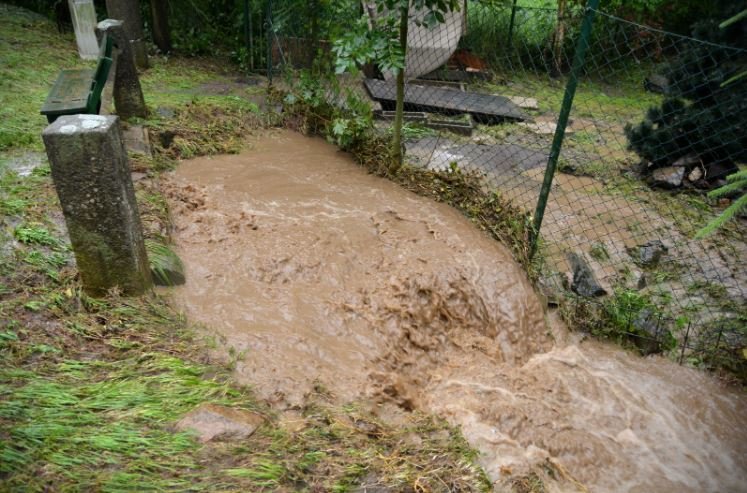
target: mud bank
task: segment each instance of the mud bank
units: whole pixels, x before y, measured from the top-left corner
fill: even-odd
[[[524,273],[503,246],[486,237],[453,209],[414,195],[385,180],[370,176],[324,141],[278,131],[259,140],[243,154],[185,161],[165,185],[172,204],[178,250],[187,267],[188,283],[174,292],[189,318],[205,324],[239,354],[236,375],[280,407],[291,407],[319,383],[343,401],[364,398],[437,413],[462,427],[469,441],[482,452],[482,464],[496,482],[523,473],[550,458],[593,491],[738,491],[747,481],[747,420],[744,394],[726,389],[706,376],[659,359],[643,359],[599,345],[555,342],[544,320],[543,310]]]

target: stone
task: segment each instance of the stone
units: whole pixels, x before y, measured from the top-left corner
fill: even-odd
[[[677,167],[669,166],[671,167],[656,168],[652,174],[652,185],[664,188],[677,188],[681,186],[685,175],[686,169],[683,167]]]
[[[151,150],[148,133],[145,127],[141,125],[128,125],[127,128],[123,129],[123,137],[126,150],[133,153],[151,156],[152,151]]]
[[[638,246],[637,257],[637,261],[641,264],[647,266],[653,266],[657,265],[663,255],[668,252],[668,248],[659,240],[652,240],[642,245]]]
[[[557,123],[552,121],[538,121],[536,122],[521,122],[516,125],[518,125],[526,128],[532,132],[541,135],[554,135],[557,129]],[[566,128],[565,133],[570,135],[573,131],[570,124]]]
[[[123,21],[111,19],[107,19],[97,24],[97,29],[101,34],[106,33],[113,39],[114,49],[113,54],[115,67],[114,72],[114,86],[113,93],[114,103],[118,116],[125,120],[134,117],[146,118],[147,114],[147,109],[138,75],[133,52],[125,32]]]
[[[50,165],[55,188],[62,208],[74,253],[85,291],[92,296],[104,295],[112,288],[118,288],[128,295],[138,295],[149,289],[152,284],[131,174],[118,117],[82,114],[61,116],[44,130],[42,135]]]
[[[160,106],[156,108],[155,112],[158,117],[165,119],[171,119],[175,117],[176,113],[176,112],[173,108]]]
[[[661,94],[665,94],[669,92],[669,81],[667,77],[663,75],[659,74],[650,74],[644,81],[644,88],[648,91]]]
[[[539,278],[538,283],[540,292],[545,299],[546,304],[551,307],[559,305],[565,294],[563,274],[553,273],[548,275],[543,275]]]
[[[634,332],[631,336],[632,341],[644,355],[656,354],[671,348],[674,339],[670,331],[663,327],[661,318],[656,313],[649,309],[642,309],[632,323]]]
[[[694,183],[699,181],[703,178],[704,174],[702,169],[698,166],[696,166],[688,173],[687,178],[689,182]]]
[[[531,98],[519,96],[506,96],[509,100],[521,108],[535,110],[539,110],[538,100],[534,98]]]
[[[182,261],[174,251],[165,245],[153,240],[146,240],[145,244],[149,259],[151,271],[151,275],[155,284],[161,286],[172,286],[181,285],[186,282],[185,270]]]
[[[245,439],[251,436],[264,421],[264,417],[257,413],[246,410],[234,408],[208,403],[204,403],[188,413],[176,423],[175,428],[180,431],[190,430],[196,433],[199,441],[205,443],[214,440],[218,441],[239,440]]]
[[[575,253],[569,253],[567,257],[571,267],[572,273],[572,279],[571,290],[584,297],[597,297],[606,295],[607,291],[597,281],[591,268],[583,256]]]

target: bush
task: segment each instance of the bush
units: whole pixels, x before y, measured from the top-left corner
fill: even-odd
[[[671,165],[681,158],[703,165],[710,182],[736,171],[735,162],[747,162],[747,77],[727,83],[747,67],[747,58],[741,49],[747,48],[747,20],[735,23],[725,29],[719,29],[719,22],[728,16],[736,13],[747,7],[747,1],[727,2],[717,19],[708,19],[693,25],[693,36],[708,43],[684,42],[679,56],[664,68],[664,74],[668,80],[668,89],[665,99],[659,107],[650,108],[644,120],[636,126],[629,125],[626,130],[630,148],[648,163],[648,170]]]

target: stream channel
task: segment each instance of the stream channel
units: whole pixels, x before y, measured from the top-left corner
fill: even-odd
[[[472,446],[480,451],[480,463],[494,482],[529,471],[550,459],[592,492],[747,492],[747,395],[704,373],[680,366],[662,357],[642,358],[624,350],[569,334],[541,304],[521,267],[513,260],[507,248],[486,236],[453,208],[413,194],[384,179],[372,176],[329,143],[282,130],[258,137],[244,153],[184,161],[165,183],[174,219],[174,239],[187,271],[188,284],[173,290],[177,303],[191,320],[205,325],[239,354],[236,376],[282,410],[299,404],[316,383],[324,385],[341,402],[356,400],[394,405],[403,412],[418,410],[439,415],[460,428]],[[570,491],[560,486],[550,490]]]

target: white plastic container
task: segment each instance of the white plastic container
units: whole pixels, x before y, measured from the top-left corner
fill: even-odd
[[[95,9],[93,4],[93,0],[68,0],[72,20],[77,43],[80,57],[86,60],[98,59],[99,49],[94,29],[97,23],[97,19]]]

